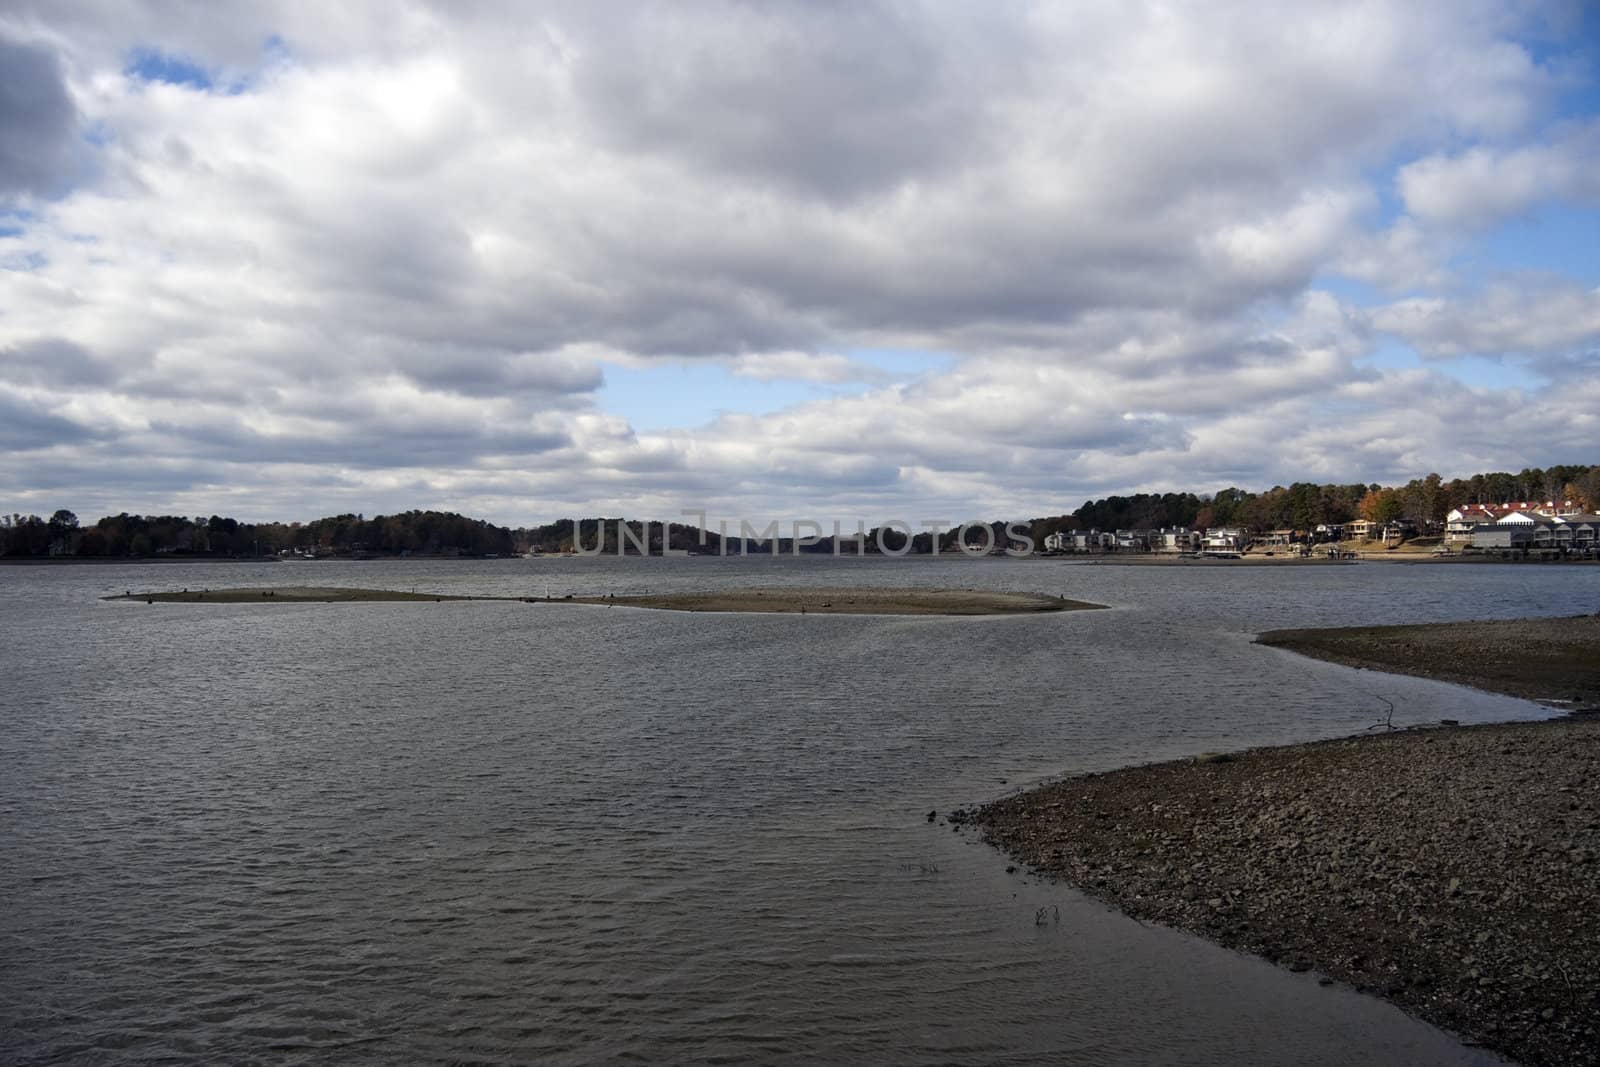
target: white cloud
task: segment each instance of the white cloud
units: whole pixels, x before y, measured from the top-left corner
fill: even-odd
[[[1371,321],[1376,328],[1402,337],[1424,356],[1449,358],[1466,355],[1511,356],[1555,355],[1600,346],[1600,291],[1545,278],[1493,285],[1466,298],[1424,297],[1403,300],[1372,312]]]
[[[1481,229],[1515,215],[1546,199],[1559,198],[1600,207],[1600,123],[1588,122],[1566,131],[1549,143],[1526,144],[1507,150],[1481,144],[1454,155],[1433,155],[1405,165],[1398,173],[1398,188],[1409,212],[1428,223]]]
[[[813,353],[792,350],[783,352],[749,353],[735,357],[731,364],[733,375],[764,381],[782,380],[834,384],[884,381],[887,377],[886,373],[874,367],[835,353]]]
[[[1451,237],[1426,230],[1409,217],[1403,217],[1384,229],[1371,233],[1357,234],[1346,242],[1343,252],[1334,264],[1334,270],[1344,276],[1392,291],[1422,288],[1436,288],[1446,283],[1449,276],[1445,266],[1458,245]]]

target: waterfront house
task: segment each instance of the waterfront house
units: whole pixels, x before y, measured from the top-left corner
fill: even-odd
[[[1117,548],[1117,539],[1115,534],[1091,529],[1087,531],[1082,530],[1058,531],[1046,537],[1043,544],[1046,551],[1075,552],[1099,552]]]
[[[1150,550],[1147,532],[1134,530],[1118,530],[1115,535],[1114,546],[1117,551],[1134,551],[1141,552]]]
[[[1600,548],[1600,515],[1587,513],[1565,516],[1563,522],[1571,530],[1570,551],[1590,555]]]
[[[1473,530],[1472,543],[1474,548],[1500,551],[1515,550],[1545,554],[1564,554],[1577,543],[1578,527],[1586,524],[1573,522],[1567,517],[1550,516],[1535,511],[1513,510],[1502,515],[1492,524],[1480,525]]]
[[[1152,551],[1171,554],[1176,553],[1187,553],[1195,551],[1200,547],[1201,536],[1193,530],[1181,528],[1163,529],[1151,532],[1150,547]]]
[[[1474,503],[1461,505],[1447,513],[1445,538],[1447,542],[1456,543],[1471,542],[1474,527],[1484,524],[1493,524],[1503,510],[1495,506]]]
[[[1470,537],[1471,546],[1476,549],[1486,551],[1506,551],[1526,549],[1531,541],[1532,534],[1531,525],[1494,523],[1477,525],[1472,531]]]
[[[1382,540],[1386,545],[1391,542],[1399,543],[1417,534],[1417,525],[1409,519],[1397,519],[1384,524],[1379,532]]]
[[[1204,550],[1211,552],[1241,552],[1251,544],[1250,534],[1244,527],[1233,527],[1215,527],[1207,530],[1203,543]]]

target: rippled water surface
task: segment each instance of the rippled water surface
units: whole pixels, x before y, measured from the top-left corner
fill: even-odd
[[[1043,561],[651,559],[0,568],[0,1058],[13,1062],[346,1062],[1449,1063],[1492,1060],[1372,999],[1120,917],[1060,886],[1037,883],[966,833],[925,818],[1059,773],[1362,730],[1393,700],[1396,722],[1537,717],[1538,706],[1430,682],[1353,671],[1250,645],[1249,634],[1269,627],[1567,614],[1597,609],[1600,569],[1579,566],[1113,567]],[[1038,590],[1109,603],[1114,611],[974,619],[700,615],[513,603],[154,605],[98,601],[126,589],[312,584],[544,595],[755,584],[907,585]]]

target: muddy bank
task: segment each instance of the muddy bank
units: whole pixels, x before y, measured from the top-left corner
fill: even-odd
[[[1600,722],[1564,720],[1546,723],[1412,731],[1141,767],[1062,781],[955,816],[977,822],[992,842],[1045,875],[1062,879],[1140,919],[1157,921],[1382,995],[1414,1014],[1530,1064],[1600,1063],[1600,790]]]
[[[143,592],[130,591],[103,599],[157,602],[209,603],[406,602],[480,600],[617,606],[697,612],[785,613],[966,616],[1020,614],[1100,608],[1105,606],[1038,594],[953,590],[868,588],[750,589],[644,595],[539,597],[477,596],[330,587],[272,587]]]
[[[1433,678],[1529,699],[1564,702],[1573,708],[1600,708],[1600,615],[1554,618],[1414,625],[1268,631],[1258,636],[1258,642],[1350,666]]]

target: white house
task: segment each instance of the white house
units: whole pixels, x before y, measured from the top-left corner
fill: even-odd
[[[1070,531],[1058,531],[1047,536],[1042,543],[1046,551],[1087,552],[1100,551],[1117,547],[1117,535],[1108,532],[1074,530]]]
[[[1206,551],[1241,552],[1250,545],[1250,537],[1248,531],[1242,527],[1217,527],[1206,530],[1203,546]]]
[[[1118,530],[1115,535],[1115,546],[1118,551],[1148,551],[1150,547],[1145,533],[1135,530]]]
[[[1188,553],[1198,549],[1201,541],[1200,534],[1184,528],[1171,528],[1151,532],[1150,547],[1152,551],[1163,553]]]
[[[1471,540],[1473,528],[1481,524],[1492,524],[1503,511],[1493,505],[1475,504],[1465,504],[1448,512],[1446,519],[1446,541],[1454,543],[1467,542]]]

